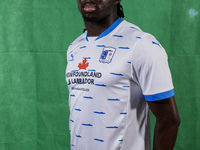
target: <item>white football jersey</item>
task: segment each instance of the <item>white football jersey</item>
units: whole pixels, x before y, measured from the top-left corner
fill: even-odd
[[[151,35],[140,30],[138,27],[119,18],[105,31],[100,36],[91,38],[87,36],[87,31],[78,37],[68,48],[67,57],[68,63],[66,71],[66,80],[68,84],[69,94],[70,118],[71,150],[150,150],[151,147],[150,130],[149,109],[146,101],[155,101],[168,98],[174,96],[173,86],[166,53],[164,49],[158,41]]]

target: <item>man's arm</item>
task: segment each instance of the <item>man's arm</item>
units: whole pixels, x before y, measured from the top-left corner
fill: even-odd
[[[180,125],[180,120],[179,115],[174,97],[173,97],[163,100],[152,102],[147,102],[153,114],[155,115],[156,119],[156,123],[154,133],[154,135],[153,150],[173,150],[175,144],[178,131],[179,123]]]

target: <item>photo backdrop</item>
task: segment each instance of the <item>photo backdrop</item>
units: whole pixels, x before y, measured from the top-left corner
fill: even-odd
[[[68,119],[69,114],[67,85],[65,81],[66,55],[67,47],[76,37],[82,33],[84,26],[81,16],[78,11],[75,0],[0,0],[0,150],[70,150]],[[175,89],[175,96],[180,115],[181,121],[175,150],[200,150],[200,118],[200,66],[200,0],[162,0],[164,1],[156,0],[152,1],[144,0],[122,0],[125,14],[125,20],[133,23],[138,26],[144,31],[153,34],[160,42],[167,52]],[[152,115],[152,135],[155,122],[155,118]]]

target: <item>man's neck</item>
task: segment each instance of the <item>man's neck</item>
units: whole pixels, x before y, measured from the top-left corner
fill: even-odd
[[[84,19],[85,26],[87,30],[88,34],[88,36],[98,36],[102,33],[114,23],[118,18],[117,16],[112,18],[108,17],[99,21],[93,21]]]

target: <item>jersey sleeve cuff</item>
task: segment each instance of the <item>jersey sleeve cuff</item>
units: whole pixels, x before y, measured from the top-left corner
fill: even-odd
[[[170,90],[165,92],[152,95],[144,95],[146,101],[157,101],[172,97],[173,95],[174,97],[174,89]]]

